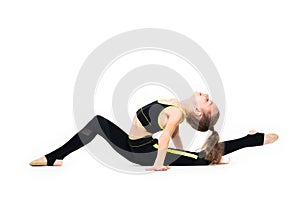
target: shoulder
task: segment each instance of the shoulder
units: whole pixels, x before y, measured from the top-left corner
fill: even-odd
[[[156,100],[160,103],[164,103],[167,104],[174,105],[178,106],[179,104],[179,100],[175,98],[163,98]]]
[[[172,106],[168,107],[165,111],[166,116],[167,114],[168,122],[172,122],[177,124],[179,125],[182,120],[182,113],[180,109],[177,109],[179,108],[175,106]]]

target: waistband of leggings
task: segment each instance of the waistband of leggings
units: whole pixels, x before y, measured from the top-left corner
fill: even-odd
[[[128,138],[128,142],[129,146],[134,147],[140,147],[145,145],[154,143],[158,143],[158,140],[157,139],[150,136],[147,136],[142,138],[136,139],[132,139]]]

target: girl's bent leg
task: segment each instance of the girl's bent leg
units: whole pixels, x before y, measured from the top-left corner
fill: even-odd
[[[99,115],[97,115],[90,121],[88,123],[85,127],[76,134],[66,143],[57,149],[48,154],[45,155],[47,162],[47,166],[52,166],[56,160],[61,160],[71,153],[75,151],[93,140],[97,134],[101,136],[120,154],[128,160],[132,160],[131,157],[130,149],[127,142],[128,135],[123,130],[107,119]]]

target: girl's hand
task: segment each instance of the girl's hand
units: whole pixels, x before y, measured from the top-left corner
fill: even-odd
[[[171,168],[168,166],[155,166],[155,165],[149,168],[146,168],[146,171],[166,171]]]

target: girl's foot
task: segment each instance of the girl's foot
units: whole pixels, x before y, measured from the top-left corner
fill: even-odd
[[[271,144],[278,140],[279,136],[277,134],[273,133],[267,133],[269,134],[264,134],[264,141],[263,145],[270,144]],[[252,135],[257,133],[257,131],[255,130],[250,130],[252,131],[248,131],[250,132],[248,133]]]
[[[40,158],[35,160],[30,163],[31,166],[47,166],[47,160],[45,156],[44,156]],[[63,160],[58,160],[58,159],[54,162],[53,166],[62,166],[63,164]]]
[[[277,134],[273,133],[268,133],[270,134],[265,134],[264,138],[264,142],[263,145],[270,144],[271,144],[278,140],[279,136]]]

